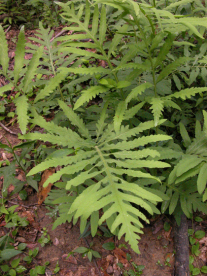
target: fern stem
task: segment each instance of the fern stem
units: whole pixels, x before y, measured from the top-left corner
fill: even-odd
[[[50,62],[54,76],[56,76],[56,72],[54,67],[53,62],[52,56],[51,49],[50,45],[48,45],[48,49],[49,53]],[[63,94],[61,90],[60,85],[58,85],[58,89],[62,100],[65,102],[65,100]]]

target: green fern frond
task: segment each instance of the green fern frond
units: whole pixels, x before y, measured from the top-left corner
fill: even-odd
[[[14,83],[16,84],[19,78],[19,75],[21,71],[24,64],[25,49],[25,45],[26,41],[24,32],[24,28],[23,26],[20,30],[19,36],[18,37],[18,41],[16,47],[15,57],[14,72]]]
[[[184,144],[186,148],[190,146],[191,142],[191,140],[187,131],[185,127],[181,122],[180,125],[180,133],[184,142]]]
[[[45,88],[40,91],[37,95],[34,101],[34,103],[40,100],[41,99],[45,98],[45,97],[50,95],[59,85],[66,77],[67,76],[67,72],[63,71],[62,71],[58,73],[52,78],[51,78],[45,87]]]
[[[80,49],[72,47],[63,47],[59,48],[59,53],[64,52],[62,53],[66,52],[68,54],[70,53],[77,54],[77,56],[92,57],[93,57],[100,60],[107,60],[104,56],[97,54],[94,53],[90,51]],[[84,47],[86,47],[85,44]]]
[[[31,83],[33,78],[34,78],[37,68],[37,67],[39,64],[39,60],[42,54],[43,48],[43,46],[41,46],[33,56],[29,63],[29,65],[27,69],[26,74],[23,80],[24,89],[23,87],[23,89],[25,93],[29,92],[27,91],[30,83]]]
[[[102,74],[107,75],[111,73],[111,70],[100,67],[93,67],[91,68],[60,68],[61,71],[66,71],[64,72],[70,73],[84,75],[89,75],[87,74],[91,75]]]
[[[91,137],[90,136],[89,132],[85,125],[84,124],[82,119],[70,108],[68,108],[68,106],[63,102],[59,100],[58,102],[60,106],[63,110],[68,119],[70,120],[72,124],[78,127],[80,133],[87,138]]]
[[[7,73],[8,68],[9,64],[8,50],[8,46],[5,33],[3,29],[2,25],[0,25],[0,63],[2,66],[3,72],[5,76]]]
[[[27,97],[25,95],[21,95],[23,96],[20,96],[15,100],[16,110],[19,126],[22,132],[22,134],[24,134],[26,133],[26,129],[28,121],[28,114],[27,116],[28,108],[29,106]]]
[[[127,63],[123,65],[119,65],[115,68],[112,70],[115,71],[124,70],[132,68],[135,69],[143,69],[141,70],[145,71],[150,68],[148,67],[150,66],[148,66],[143,63],[144,64],[129,63],[131,62]]]
[[[157,83],[158,83],[163,79],[169,75],[180,66],[190,60],[188,57],[183,57],[179,58],[165,67],[158,76],[156,82]]]
[[[65,136],[70,137],[70,140],[73,146],[75,145],[78,140],[80,142],[83,141],[79,135],[75,132],[74,132],[70,129],[65,127],[61,127],[55,124],[52,121],[48,122],[45,121],[42,116],[39,116],[33,107],[31,110],[34,117],[35,118],[31,120],[30,119],[31,123],[38,125],[50,133],[51,133],[62,136],[63,137]],[[65,145],[65,142],[64,143]]]
[[[85,103],[90,101],[91,99],[96,97],[98,95],[102,93],[104,93],[108,91],[110,89],[105,86],[93,86],[91,87],[86,90],[82,90],[82,94],[78,100],[77,100],[75,104],[74,109],[75,110]]]
[[[164,107],[164,103],[162,99],[163,98],[152,98],[150,103],[151,105],[150,109],[152,109],[152,112],[154,116],[154,121],[155,127],[158,125],[160,117],[161,117]]]
[[[116,133],[118,133],[120,129],[121,124],[124,118],[125,108],[126,110],[126,105],[125,101],[121,101],[118,105],[114,116],[114,129]]]
[[[160,52],[158,56],[155,61],[154,66],[155,68],[160,65],[165,58],[169,51],[173,43],[175,37],[174,35],[170,33],[167,38],[164,44],[160,49]]]
[[[207,88],[205,87],[191,87],[193,88],[188,88],[175,93],[169,96],[168,96],[164,98],[168,100],[174,97],[175,98],[180,98],[184,100],[188,98],[192,98],[191,97],[196,95],[194,94],[205,92],[203,91],[207,91]]]
[[[12,89],[13,85],[14,84],[10,83],[5,85],[1,87],[0,88],[0,96],[2,96],[4,92],[10,91]]]
[[[145,83],[144,83],[134,88],[127,97],[125,101],[126,101],[126,104],[130,102],[132,99],[137,98],[137,96],[142,94],[145,90],[153,86],[151,83],[147,82]]]
[[[175,8],[179,7],[183,5],[185,5],[189,3],[193,2],[193,0],[180,0],[182,1],[178,1],[174,3],[172,3],[166,7],[165,6],[164,10],[168,10],[169,11],[174,9]]]
[[[106,31],[107,27],[106,22],[106,10],[104,6],[102,6],[100,19],[99,34],[99,41],[101,45],[102,45],[105,39]]]
[[[112,53],[116,48],[120,42],[123,37],[123,34],[121,34],[127,32],[128,26],[126,23],[125,25],[124,25],[120,28],[119,29],[117,33],[115,34],[109,47],[108,55],[109,59]]]
[[[176,103],[171,100],[166,100],[164,99],[163,103],[165,107],[171,107],[176,109],[181,110],[181,109]]]
[[[116,144],[109,144],[104,146],[103,149],[106,150],[117,149],[128,150],[136,148],[139,146],[144,146],[150,143],[154,143],[160,141],[165,141],[171,139],[173,139],[172,138],[166,135],[159,134],[157,135],[152,135],[145,137],[145,136],[132,140],[134,141],[126,142],[127,141],[120,142]],[[117,135],[118,137],[118,139],[126,137],[124,133],[123,137],[122,135]],[[110,140],[115,140],[113,139],[112,139]]]

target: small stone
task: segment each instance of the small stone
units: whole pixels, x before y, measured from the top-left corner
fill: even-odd
[[[26,239],[22,237],[18,237],[17,236],[16,241],[23,243],[27,242],[26,241]]]
[[[112,266],[108,266],[107,271],[108,274],[112,274],[114,271]]]
[[[56,246],[59,245],[59,240],[55,237],[54,242],[53,240],[53,244]]]

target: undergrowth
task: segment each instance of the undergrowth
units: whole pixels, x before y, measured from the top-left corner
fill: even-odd
[[[84,3],[75,1],[75,6],[71,0],[67,3],[57,2],[67,26],[65,30],[72,34],[54,38],[54,33],[40,24],[37,38],[32,38],[39,46],[26,43],[23,27],[19,34],[16,50],[14,69],[9,68],[8,48],[6,38],[2,27],[0,27],[0,55],[1,73],[7,80],[6,85],[0,88],[0,95],[12,89],[17,92],[14,100],[19,125],[22,132],[21,139],[38,140],[54,144],[56,149],[51,156],[28,172],[28,177],[38,173],[50,167],[62,167],[43,184],[55,183],[59,189],[52,191],[47,200],[51,204],[58,204],[59,216],[53,227],[70,220],[75,224],[80,217],[80,230],[83,232],[89,220],[93,237],[96,233],[98,226],[106,222],[111,232],[121,238],[123,234],[135,252],[140,253],[137,243],[142,232],[143,224],[149,222],[149,214],[169,213],[174,215],[179,224],[182,211],[188,218],[197,210],[206,213],[207,147],[206,76],[206,55],[207,45],[205,41],[207,23],[205,2],[201,1],[131,1],[97,0]],[[34,57],[28,62],[24,58],[26,44]],[[53,108],[54,118],[49,121],[44,118]],[[31,131],[36,125],[44,129],[44,133]]]

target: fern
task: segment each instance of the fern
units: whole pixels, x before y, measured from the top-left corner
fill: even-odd
[[[131,183],[124,180],[123,175],[125,174],[139,178],[152,178],[161,181],[157,178],[152,176],[148,173],[144,173],[141,168],[148,167],[152,168],[159,167],[161,168],[170,166],[168,164],[160,161],[151,161],[139,160],[149,156],[154,156],[158,154],[155,150],[148,149],[133,151],[133,149],[142,146],[159,141],[171,139],[169,136],[161,135],[151,135],[150,137],[144,136],[131,141],[131,137],[148,129],[154,125],[151,123],[140,124],[137,128],[131,129],[126,128],[115,131],[113,124],[109,125],[110,132],[110,137],[105,136],[104,138],[100,137],[96,142],[87,134],[86,128],[74,112],[62,102],[59,102],[65,114],[72,123],[77,126],[81,134],[83,134],[88,140],[83,140],[83,144],[77,143],[79,148],[75,155],[71,156],[59,157],[48,160],[32,169],[28,175],[34,174],[58,163],[65,166],[60,171],[53,175],[46,181],[45,185],[56,181],[64,174],[72,174],[73,178],[66,183],[66,189],[71,189],[79,186],[91,179],[95,179],[99,176],[102,176],[100,181],[86,188],[73,202],[69,210],[70,214],[74,214],[75,219],[81,216],[82,225],[81,229],[84,230],[84,226],[87,220],[94,212],[107,207],[107,210],[97,223],[101,224],[105,220],[116,214],[116,218],[114,222],[111,226],[112,233],[118,228],[118,238],[125,234],[125,238],[136,252],[139,252],[136,241],[140,236],[136,233],[141,233],[142,224],[140,220],[148,221],[145,215],[132,206],[131,203],[137,203],[149,212],[154,213],[150,203],[155,203],[162,200],[162,198],[153,194],[136,184]],[[41,125],[45,125],[51,132],[56,133],[59,127],[42,121]],[[56,142],[57,136],[50,134],[41,134],[50,141],[54,140]],[[26,134],[24,138],[35,138],[37,134]],[[64,136],[59,136],[59,143],[65,144]],[[34,120],[38,120],[38,115],[34,113]],[[123,140],[117,144],[117,140]],[[80,172],[77,176],[74,172]]]

